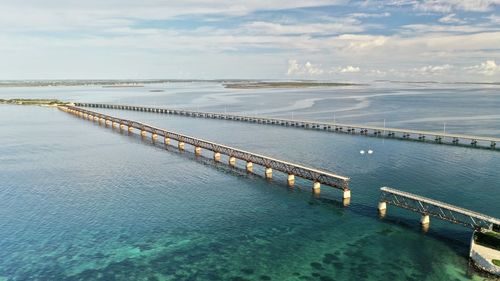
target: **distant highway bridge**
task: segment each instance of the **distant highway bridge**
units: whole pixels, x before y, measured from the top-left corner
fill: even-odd
[[[83,103],[77,102],[75,106],[83,107],[127,110],[168,114],[204,118],[229,120],[265,124],[287,126],[310,129],[322,130],[332,132],[369,136],[391,138],[417,141],[429,143],[459,145],[460,144],[468,145],[471,147],[477,147],[488,148],[496,150],[500,139],[495,137],[479,136],[460,134],[453,134],[441,132],[428,131],[371,126],[335,123],[275,118],[240,115],[223,113],[205,112],[176,109],[134,105],[126,105],[95,103]]]

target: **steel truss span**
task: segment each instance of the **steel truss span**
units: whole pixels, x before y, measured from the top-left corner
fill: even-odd
[[[406,192],[401,191],[387,187],[382,187],[380,202],[386,202],[387,204],[392,205],[419,213],[423,215],[427,215],[438,218],[442,220],[466,226],[467,227],[475,229],[498,229],[500,226],[500,220],[496,218],[456,206],[442,202]]]
[[[143,132],[147,132],[153,135],[164,137],[182,143],[188,144],[196,148],[200,148],[222,154],[239,159],[268,168],[283,172],[289,175],[294,175],[311,181],[340,189],[345,191],[349,191],[349,178],[324,171],[280,160],[220,144],[208,141],[194,137],[174,132],[169,131],[136,121],[119,118],[84,109],[74,106],[59,107],[63,110],[82,115],[83,116],[90,116],[93,118],[98,118],[131,128],[135,128]]]

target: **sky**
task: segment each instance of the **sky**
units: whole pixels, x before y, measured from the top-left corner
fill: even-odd
[[[212,0],[4,0],[0,0],[0,80],[24,79],[305,79],[336,81],[371,81],[378,80],[500,82],[500,0],[371,0],[359,1],[337,0]]]

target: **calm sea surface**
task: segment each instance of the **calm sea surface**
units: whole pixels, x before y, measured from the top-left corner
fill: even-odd
[[[320,198],[313,197],[310,191],[311,183],[298,179],[295,189],[286,188],[286,177],[276,171],[272,181],[264,180],[261,169],[256,167],[254,175],[213,162],[208,151],[199,159],[189,149],[184,153],[147,140],[80,119],[53,108],[0,105],[0,280],[484,280],[468,266],[470,230],[433,219],[428,234],[420,231],[419,215],[389,207],[387,218],[378,219],[377,208],[380,186],[388,186],[455,204],[500,218],[500,152],[496,151],[354,136],[273,126],[115,110],[99,110],[112,115],[129,118],[172,130],[286,160],[312,166],[351,177],[352,200],[349,208],[342,207],[340,191],[323,186]],[[152,105],[198,110],[365,124],[388,126],[443,131],[446,122],[446,132],[500,136],[500,86],[374,83],[368,86],[289,90],[247,90],[225,89],[217,83],[175,83],[152,85],[140,88],[64,87],[25,88],[0,88],[0,98],[56,98],[66,100]],[[360,155],[359,150],[374,150],[372,155]]]

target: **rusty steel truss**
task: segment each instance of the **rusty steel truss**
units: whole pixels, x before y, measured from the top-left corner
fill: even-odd
[[[106,120],[160,136],[197,147],[240,159],[255,164],[291,175],[293,175],[316,182],[340,189],[345,191],[349,189],[349,178],[324,171],[272,158],[216,143],[159,128],[143,123],[131,120],[123,119],[73,106],[66,106],[67,109],[77,112]]]
[[[500,225],[500,220],[496,218],[479,213],[442,202],[406,192],[401,191],[387,187],[382,187],[380,201],[392,205],[419,213],[423,215],[427,215],[438,218],[442,220],[466,226],[475,229],[497,229]]]

